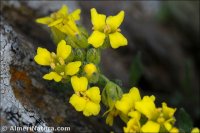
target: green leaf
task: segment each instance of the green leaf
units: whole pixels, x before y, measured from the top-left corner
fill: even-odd
[[[191,130],[193,126],[193,124],[192,120],[187,112],[182,108],[178,111],[178,112],[177,120],[178,126],[181,132],[182,131],[186,133],[189,133]]]

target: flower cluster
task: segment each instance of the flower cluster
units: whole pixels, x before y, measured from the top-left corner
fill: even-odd
[[[99,67],[101,51],[105,48],[110,47],[114,49],[127,45],[128,43],[127,39],[122,35],[119,27],[123,22],[125,13],[121,10],[116,16],[107,16],[103,14],[99,14],[93,7],[91,10],[91,21],[93,26],[91,35],[89,36],[88,32],[82,26],[77,26],[76,21],[80,19],[80,8],[70,13],[68,11],[68,7],[64,4],[59,11],[53,13],[49,16],[37,19],[36,22],[42,24],[48,25],[52,32],[52,36],[54,41],[57,45],[56,53],[50,52],[45,48],[40,47],[37,49],[37,53],[34,59],[37,64],[50,67],[50,72],[44,75],[43,78],[47,80],[53,80],[56,82],[70,83],[75,93],[70,97],[69,102],[78,112],[83,112],[83,115],[88,116],[95,116],[99,114],[101,108],[100,103],[101,102],[109,109],[102,115],[106,116],[106,123],[111,126],[113,125],[115,117],[119,116],[127,125],[123,128],[124,132],[138,133],[155,132],[153,133],[163,132],[178,133],[179,129],[175,125],[176,120],[174,116],[176,109],[168,107],[165,102],[162,103],[162,107],[156,107],[155,102],[155,96],[144,96],[142,99],[139,90],[135,87],[131,88],[129,92],[123,94],[121,87],[104,76],[100,71]],[[199,128],[194,128],[191,133],[199,132]]]
[[[71,46],[66,44],[67,43],[63,40],[61,40],[58,45],[57,48],[57,52],[56,54],[53,52],[50,53],[47,49],[39,47],[37,50],[37,54],[34,58],[35,61],[40,65],[46,66],[50,66],[52,70],[50,73],[44,75],[43,78],[47,80],[53,80],[57,82],[61,81],[64,77],[64,79],[74,75],[79,71],[81,65],[81,61],[76,61],[72,62],[69,60],[68,60],[72,50]]]
[[[68,35],[76,36],[74,35],[79,34],[79,31],[77,26],[75,22],[80,19],[80,16],[81,10],[79,9],[76,10],[71,13],[68,13],[68,7],[65,5],[63,5],[60,10],[56,11],[58,12],[53,13],[49,16],[41,18],[39,18],[35,21],[38,23],[45,24],[52,28],[55,28]]]
[[[152,96],[144,96],[141,100],[141,97],[138,89],[136,88],[131,88],[128,94],[123,94],[121,100],[117,101],[115,105],[116,109],[118,110],[129,118],[128,122],[127,123],[127,127],[124,127],[124,131],[127,132],[156,132],[154,133],[163,132],[169,132],[175,128],[174,125],[175,120],[174,115],[176,109],[168,107],[166,103],[162,103],[162,107],[156,108],[156,106],[154,102],[156,97]],[[141,119],[143,119],[143,123],[142,124]]]

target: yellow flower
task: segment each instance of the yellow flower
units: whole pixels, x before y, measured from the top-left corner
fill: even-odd
[[[90,78],[91,77],[93,73],[97,72],[97,68],[96,67],[93,63],[88,63],[90,64],[86,64],[84,67],[84,70],[88,78],[89,77]]]
[[[128,126],[123,128],[125,133],[139,133],[140,132],[140,128],[141,128],[139,120],[134,118],[132,118],[128,121],[127,125]]]
[[[72,104],[77,111],[83,111],[83,113],[85,116],[98,115],[98,114],[100,111],[100,99],[101,101],[100,91],[98,87],[92,87],[88,89],[87,90],[88,81],[86,77],[82,77],[78,78],[77,76],[73,76],[71,79],[72,86],[75,92],[76,93],[72,95],[69,102]]]
[[[151,129],[155,131],[153,132],[158,132],[163,129],[160,128],[163,128],[168,131],[170,131],[173,127],[173,125],[175,121],[174,116],[174,114],[176,110],[177,109],[169,108],[166,103],[162,103],[162,108],[156,108],[154,101],[155,101],[155,97],[154,96],[148,97],[150,96],[144,96],[142,100],[135,103],[135,109],[143,114],[148,118],[148,122],[144,125],[142,127],[142,131],[148,131],[149,128],[153,125],[154,125],[154,130],[153,128]]]
[[[140,96],[139,92],[137,88],[134,87],[130,89],[129,93],[125,94],[122,95],[122,98],[114,103],[113,104],[112,108],[111,106],[110,109],[105,113],[108,113],[106,120],[106,123],[111,126],[113,125],[113,123],[114,117],[115,117],[119,115],[121,119],[125,122],[129,121],[128,120],[128,116],[134,117],[138,119],[139,121],[140,117],[140,113],[138,111],[137,113],[133,111],[135,102],[141,99]]]
[[[195,127],[197,128],[193,128],[191,132],[192,133],[200,133],[200,132],[199,128]]]
[[[59,11],[53,13],[49,16],[41,18],[36,19],[36,22],[39,23],[48,25],[50,27],[54,27],[61,31],[62,32],[68,35],[72,35],[73,36],[79,33],[79,31],[76,25],[75,21],[79,20],[80,18],[80,14],[81,10],[79,9],[76,10],[71,13],[68,13],[68,7],[65,5],[63,5],[60,10],[57,10]]]
[[[125,94],[123,94],[122,98],[118,101],[116,102],[115,107],[120,111],[126,115],[128,115],[128,113],[132,110],[130,109],[134,109],[135,103],[136,102],[141,100],[140,94],[138,89],[134,87],[130,89],[129,93]]]
[[[65,61],[69,56],[71,52],[71,47],[70,45],[66,45],[66,42],[63,40],[61,40],[58,44],[57,48],[57,52],[56,54],[53,52],[50,53],[47,49],[39,47],[37,50],[37,54],[34,58],[35,62],[39,64],[40,65],[46,66],[50,66],[53,70],[53,71],[43,76],[44,79],[49,80],[54,80],[57,82],[61,81],[62,78],[68,75],[71,76],[75,75],[79,70],[81,65],[81,63],[80,61],[70,62],[66,64]]]
[[[93,26],[93,30],[94,30],[90,37],[88,39],[88,43],[92,44],[95,48],[97,48],[103,45],[104,41],[106,37],[109,37],[110,43],[112,48],[118,48],[118,47],[127,45],[127,40],[120,32],[119,26],[120,26],[124,18],[124,11],[119,12],[116,16],[110,16],[106,18],[106,16],[102,14],[98,14],[96,10],[97,9],[92,8],[91,11],[91,19]]]
[[[153,115],[156,108],[155,104],[154,102],[155,98],[154,96],[148,97],[150,96],[144,96],[142,100],[135,103],[135,109],[142,113],[143,114],[148,118],[150,119],[154,116]]]

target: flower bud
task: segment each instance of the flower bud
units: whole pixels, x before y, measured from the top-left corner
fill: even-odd
[[[87,38],[84,34],[80,34],[78,35],[77,36],[76,41],[79,47],[82,48],[86,48],[90,45],[89,44],[87,40]]]
[[[84,70],[88,78],[89,77],[90,78],[93,74],[93,73],[97,72],[97,68],[96,67],[93,63],[88,63],[90,64],[86,64],[84,67]]]
[[[99,80],[99,73],[95,72],[96,73],[93,73],[91,77],[89,79],[89,83],[93,83],[94,84],[98,82]]]
[[[90,64],[86,64],[84,67],[84,71],[86,75],[89,80],[90,83],[97,83],[99,80],[99,75],[97,67],[92,63],[88,63]]]
[[[86,58],[88,63],[89,62],[96,64],[99,64],[100,60],[100,51],[94,48],[90,48],[87,52]]]
[[[102,101],[107,107],[112,108],[114,107],[116,101],[120,99],[121,98],[123,93],[120,87],[114,83],[112,82],[108,82],[105,87],[102,93]]]
[[[85,51],[79,48],[75,48],[77,49],[74,49],[74,60],[77,61],[84,61],[85,55]]]
[[[66,39],[67,44],[68,44],[74,48],[79,48],[79,47],[75,40],[76,36],[75,37],[71,36],[68,36]]]

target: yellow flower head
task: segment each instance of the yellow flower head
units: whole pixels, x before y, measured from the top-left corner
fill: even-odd
[[[83,111],[83,113],[85,116],[98,115],[98,114],[100,111],[100,99],[101,101],[100,91],[98,87],[92,87],[88,89],[87,90],[88,81],[86,77],[82,77],[78,78],[77,76],[73,76],[71,79],[72,86],[75,92],[76,93],[72,95],[69,102],[72,104],[77,111]]]
[[[46,66],[50,66],[53,70],[53,72],[51,72],[43,76],[44,79],[49,80],[53,80],[53,79],[57,82],[61,81],[62,77],[66,77],[64,76],[69,75],[71,76],[74,75],[78,72],[81,65],[81,63],[80,61],[70,62],[66,64],[65,60],[68,58],[71,52],[71,47],[70,45],[66,45],[66,42],[63,40],[61,40],[58,45],[57,48],[57,53],[55,54],[54,52],[50,53],[47,49],[39,47],[37,50],[37,54],[34,58],[35,62],[39,64],[40,65]]]
[[[131,111],[131,109],[134,109],[135,103],[136,102],[141,100],[140,94],[138,89],[134,87],[130,89],[129,93],[125,94],[123,94],[121,99],[120,100],[116,102],[115,107],[120,111],[126,115],[128,115],[129,111]]]
[[[132,118],[128,121],[127,125],[128,126],[123,128],[125,133],[139,133],[140,131],[140,127],[141,129],[140,124],[140,123],[138,119]]]
[[[84,70],[88,78],[89,77],[90,78],[93,74],[93,73],[97,72],[97,68],[96,67],[93,63],[88,63],[90,64],[86,64],[84,67]]]
[[[63,5],[60,10],[57,10],[59,11],[53,13],[49,16],[41,18],[36,19],[36,22],[39,23],[48,25],[50,27],[54,27],[61,31],[62,32],[68,35],[72,35],[73,36],[79,33],[79,31],[76,25],[75,21],[79,20],[80,18],[80,14],[81,10],[79,9],[76,10],[71,13],[68,13],[68,7],[65,5]]]
[[[111,46],[111,47],[115,49],[121,46],[124,46],[128,44],[127,40],[120,32],[119,26],[120,26],[124,18],[124,11],[119,12],[116,16],[110,16],[106,18],[106,16],[102,14],[98,14],[96,10],[97,9],[92,8],[91,11],[91,19],[93,26],[93,30],[94,30],[90,37],[88,39],[88,43],[92,44],[95,48],[97,48],[103,45],[104,41],[106,37],[109,37],[110,42]]]
[[[173,125],[175,121],[174,117],[173,117],[176,110],[176,109],[171,108],[167,107],[167,105],[166,103],[162,103],[162,108],[156,108],[154,101],[155,101],[155,97],[154,96],[148,97],[150,96],[144,96],[142,100],[135,103],[135,109],[143,114],[148,118],[148,122],[144,125],[142,127],[142,131],[144,132],[148,131],[153,125],[154,129],[152,127],[152,131],[157,132],[159,132],[164,126],[164,130],[170,131],[173,127]]]
[[[108,113],[106,120],[106,123],[111,126],[113,125],[114,116],[115,117],[119,115],[121,119],[125,122],[127,122],[128,118],[128,116],[133,117],[139,120],[140,118],[140,113],[135,111],[136,112],[130,110],[134,109],[134,106],[135,102],[141,99],[140,96],[139,92],[137,88],[134,87],[130,89],[129,93],[125,94],[123,94],[121,99],[115,102],[113,106],[111,107],[110,108],[105,114]]]

